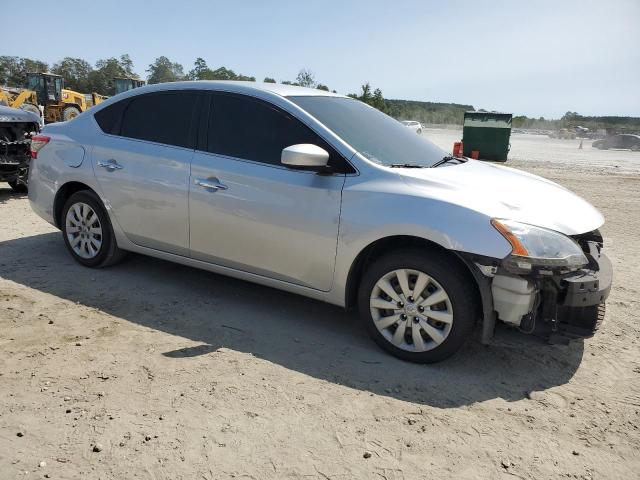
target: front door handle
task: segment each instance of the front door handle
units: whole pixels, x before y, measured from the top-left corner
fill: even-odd
[[[97,163],[98,168],[99,167],[104,168],[108,171],[112,172],[113,171],[118,170],[123,168],[123,166],[119,164],[118,163],[115,159],[109,159],[108,161],[104,162],[101,161]]]
[[[208,178],[197,178],[194,180],[194,184],[209,191],[214,192],[221,190],[227,190],[228,186],[222,183],[215,177],[210,177]]]

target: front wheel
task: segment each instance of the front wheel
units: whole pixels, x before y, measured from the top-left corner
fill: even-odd
[[[81,112],[80,109],[74,106],[69,106],[65,108],[64,109],[62,113],[63,119],[64,121],[68,121],[73,119],[78,116]]]
[[[380,347],[399,358],[418,363],[430,363],[440,361],[452,355],[461,348],[471,336],[476,316],[476,295],[472,284],[462,268],[456,263],[437,252],[407,250],[387,255],[375,261],[366,271],[360,285],[358,299],[360,315],[369,334]]]
[[[105,267],[116,263],[126,254],[118,248],[108,215],[97,195],[91,191],[85,190],[73,194],[67,201],[63,209],[61,227],[65,244],[73,258],[82,265],[95,268]]]

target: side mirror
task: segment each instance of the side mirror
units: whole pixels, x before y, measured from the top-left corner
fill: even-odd
[[[322,148],[312,144],[296,144],[283,149],[281,156],[281,163],[290,168],[317,171],[322,171],[327,169],[327,163],[329,159],[329,153]]]

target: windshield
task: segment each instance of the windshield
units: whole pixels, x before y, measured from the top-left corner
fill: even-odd
[[[351,98],[315,96],[292,96],[287,98],[312,115],[367,159],[382,165],[388,166],[402,164],[429,167],[443,158],[447,154],[432,143],[394,119],[359,101]]]

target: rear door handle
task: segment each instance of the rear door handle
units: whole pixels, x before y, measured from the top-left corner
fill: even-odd
[[[221,190],[227,190],[228,186],[222,183],[215,177],[210,177],[208,178],[197,178],[194,180],[194,184],[209,191],[214,192]]]
[[[123,168],[123,166],[119,164],[118,163],[115,159],[110,159],[105,162],[100,161],[97,164],[98,167],[104,168],[108,171],[113,171],[118,170]]]

